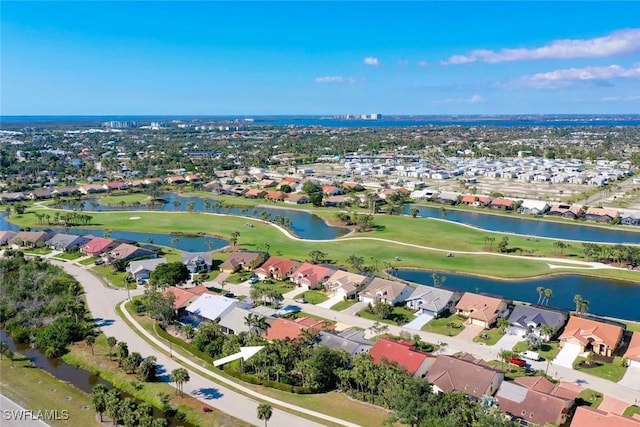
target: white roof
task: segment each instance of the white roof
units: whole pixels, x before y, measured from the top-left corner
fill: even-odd
[[[547,207],[548,207],[548,203],[545,201],[536,200],[528,199],[524,199],[522,202],[521,206],[522,208],[535,209],[543,209]]]
[[[235,306],[237,300],[218,295],[203,294],[186,308],[186,311],[195,314],[199,316],[213,321],[221,317],[226,311]]]
[[[166,258],[161,258],[145,259],[143,260],[131,261],[129,265],[129,271],[133,274],[137,273],[143,270],[153,271],[159,265],[167,262]]]

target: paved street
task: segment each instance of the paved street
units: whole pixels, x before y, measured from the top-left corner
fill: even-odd
[[[0,424],[3,427],[48,427],[49,425],[43,421],[38,419],[38,411],[30,411],[24,408],[17,403],[5,396],[0,394]]]
[[[107,288],[94,276],[86,270],[70,263],[51,261],[64,268],[66,272],[74,276],[84,286],[89,309],[106,335],[115,337],[120,341],[124,341],[128,343],[129,350],[138,352],[144,356],[149,355],[155,355],[160,366],[165,380],[173,369],[183,366],[165,354],[159,352],[131,329],[124,321],[120,319],[115,310],[116,305],[127,298],[126,290]],[[190,381],[184,385],[184,391],[195,397],[199,400],[243,421],[256,425],[261,422],[256,418],[258,399],[266,401],[272,400],[272,404],[282,406],[287,404],[258,394],[247,388],[244,390],[255,394],[255,400],[212,381],[202,376],[192,367],[190,371]],[[274,426],[293,426],[314,427],[323,425],[275,408],[270,424]],[[354,425],[348,423],[342,422],[343,425]],[[131,295],[142,292],[138,290]]]

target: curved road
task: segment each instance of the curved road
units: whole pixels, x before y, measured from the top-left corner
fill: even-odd
[[[161,375],[169,375],[172,370],[183,366],[165,354],[160,352],[131,329],[117,314],[115,308],[118,304],[127,299],[127,290],[107,288],[87,270],[67,262],[58,262],[51,259],[51,262],[61,267],[68,273],[75,277],[82,285],[86,293],[87,304],[98,325],[107,336],[114,336],[120,341],[126,341],[130,351],[136,351],[144,356],[153,355],[157,357],[157,362],[160,367]],[[262,422],[256,418],[258,401],[223,386],[208,379],[201,375],[192,368],[188,368],[190,372],[190,381],[184,385],[184,391],[199,400],[218,409],[222,412],[254,425]],[[279,409],[274,407],[273,415],[269,423],[274,426],[317,427],[323,425]],[[256,399],[267,401],[275,405],[296,407],[259,394],[247,389],[255,394]],[[352,427],[356,425],[319,413],[315,413],[319,418],[324,417],[335,423]],[[300,408],[296,408],[302,412],[313,412]],[[131,293],[138,294],[142,292],[138,290]]]

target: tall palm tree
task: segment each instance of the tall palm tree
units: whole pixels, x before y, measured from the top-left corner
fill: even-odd
[[[267,427],[267,424],[271,417],[272,417],[273,411],[272,407],[268,404],[264,403],[262,403],[258,405],[257,411],[257,415],[258,419],[263,420],[264,420],[265,424],[265,427]]]
[[[589,301],[587,300],[583,300],[580,305],[580,313],[582,316],[586,316],[588,313]]]
[[[504,370],[504,363],[511,358],[513,354],[512,351],[506,350],[504,350],[504,349],[500,351],[498,355],[501,361],[502,365],[502,370]]]
[[[548,306],[549,302],[549,300],[553,297],[553,293],[552,289],[548,288],[547,288],[545,289],[544,290],[544,297],[545,305]]]
[[[580,294],[576,294],[573,300],[576,305],[576,314],[580,314],[580,310],[583,300],[582,296]]]
[[[542,298],[543,300],[544,290],[545,290],[544,287],[540,286],[536,288],[536,292],[537,291],[539,296],[537,304],[541,304]]]
[[[550,340],[552,337],[554,332],[554,328],[552,326],[548,325],[542,325],[540,328],[540,334],[542,338],[543,338],[545,342]]]
[[[179,391],[181,396],[183,395],[183,385],[190,380],[190,376],[188,371],[184,368],[175,368],[171,373],[170,377],[171,381],[176,383],[176,392]]]

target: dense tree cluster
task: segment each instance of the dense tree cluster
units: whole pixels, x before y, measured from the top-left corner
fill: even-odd
[[[130,397],[123,398],[119,390],[114,388],[109,390],[102,384],[97,384],[93,389],[91,397],[94,409],[99,413],[101,422],[103,422],[103,413],[113,420],[115,425],[122,425],[128,427],[166,427],[168,424],[165,418],[153,418],[153,407],[145,402],[139,403],[134,399]]]
[[[582,246],[585,257],[592,260],[607,263],[627,263],[633,265],[638,265],[640,262],[640,247],[636,246],[620,245],[613,245],[589,243],[583,243]]]
[[[150,275],[149,283],[154,286],[164,287],[176,285],[187,281],[190,277],[190,273],[186,266],[181,262],[172,262],[158,265]]]
[[[69,343],[82,340],[91,333],[92,325],[85,317],[87,310],[82,297],[82,288],[74,279],[59,268],[39,259],[26,260],[20,252],[5,251],[5,258],[0,259],[0,322],[11,334],[16,341],[29,342],[44,350],[46,356],[55,357],[64,353]]]

